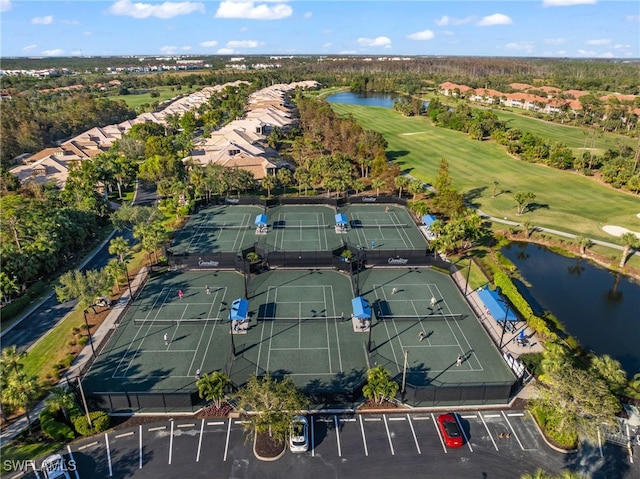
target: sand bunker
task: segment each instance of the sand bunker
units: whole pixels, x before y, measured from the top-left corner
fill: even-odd
[[[421,131],[423,132],[413,132],[403,133],[399,136],[410,136],[414,135],[428,133],[425,131]]]
[[[617,237],[619,237],[628,232],[632,232],[633,233],[639,238],[640,238],[640,233],[631,231],[628,229],[623,227],[612,225],[605,225],[602,229],[607,233]]]
[[[640,218],[640,213],[639,214],[638,212],[637,217]]]

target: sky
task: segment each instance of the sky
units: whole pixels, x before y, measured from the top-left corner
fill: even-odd
[[[390,56],[413,55],[600,58],[640,58],[640,3],[636,0],[513,0],[492,1],[432,0],[289,0],[162,1],[148,0],[72,0],[62,1],[0,0],[0,56],[9,57],[156,55],[160,56],[183,55],[353,55]]]

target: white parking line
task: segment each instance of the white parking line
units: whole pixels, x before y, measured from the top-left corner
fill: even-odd
[[[250,421],[246,421],[238,420],[234,422],[237,425],[247,424],[251,422]]]
[[[203,436],[203,431],[205,422],[204,419],[202,419],[201,424],[200,434],[198,442],[198,447],[197,451],[196,462],[199,462],[200,455],[202,442]]]
[[[171,421],[170,441],[169,446],[169,453],[168,464],[172,464],[172,452],[173,438],[174,422],[172,419]]]
[[[113,476],[112,465],[109,442],[108,435],[109,434],[105,433],[105,439],[107,455],[108,462],[109,476],[111,477]]]
[[[181,424],[177,425],[177,428],[182,428],[193,427],[196,425],[193,423],[189,424]]]
[[[434,425],[435,428],[445,453],[448,453],[447,449],[445,444],[438,426],[435,418],[433,415],[433,413],[431,413],[431,417],[433,421]]]
[[[315,419],[312,415],[311,418],[311,449],[312,457],[315,457],[315,438],[314,431],[315,433],[314,427]]]
[[[354,422],[357,420],[354,418],[343,418],[345,419],[340,419],[341,422]]]
[[[150,432],[157,431],[166,429],[166,426],[160,426],[158,427],[149,428],[148,430]]]
[[[390,417],[389,416],[388,421],[404,421],[407,419],[404,417]]]
[[[361,432],[363,440],[363,444],[365,453],[365,456],[368,456],[368,449],[366,439],[362,417],[363,416],[359,416],[360,420],[359,422],[360,424]]]
[[[478,413],[478,415],[482,421],[487,431],[488,435],[492,442],[497,452],[499,450],[495,441],[490,430],[489,430],[488,426],[485,421],[483,415],[480,413]]]
[[[512,417],[520,417],[524,416],[524,413],[510,413],[508,414],[507,415],[507,416]]]
[[[516,433],[504,412],[502,412],[502,414],[507,422],[511,431],[513,435],[516,439],[522,450],[524,451],[525,449],[523,446]]]
[[[466,419],[476,419],[477,417],[477,415],[473,414],[475,415],[468,415],[460,416],[461,418]]]
[[[473,452],[473,450],[470,442],[461,424],[457,414],[454,414],[454,417],[457,424],[470,450],[470,452]]]
[[[389,442],[390,448],[392,455],[395,455],[395,451],[394,450],[390,432],[389,429],[387,420],[386,416],[387,415],[383,416],[385,427],[387,434]]]
[[[369,422],[379,422],[383,419],[379,418],[365,418],[364,421]]]
[[[131,432],[125,433],[120,434],[116,435],[115,436],[116,439],[124,437],[127,437],[135,434],[132,430]]]
[[[432,419],[431,418],[427,416],[413,416],[413,421],[428,420]]]
[[[337,416],[334,415],[334,420],[336,433],[337,445],[338,453],[339,457],[342,457],[341,450],[340,438],[338,420]]]
[[[100,443],[98,441],[94,441],[94,442],[87,444],[78,448],[78,451],[80,451],[96,445]]]
[[[75,460],[70,446],[68,445],[67,444],[67,449],[70,457],[72,461],[74,461],[75,464]],[[77,467],[73,469],[75,470],[74,471],[76,479],[80,479],[80,478]]]
[[[217,421],[213,422],[206,422],[207,426],[222,425],[224,425],[224,421]]]
[[[485,414],[484,416],[487,418],[498,418],[502,416],[499,414]]]
[[[143,431],[142,429],[142,425],[139,425],[139,469],[142,469],[143,463],[143,444],[142,435]]]
[[[228,421],[228,428],[225,446],[224,456],[223,457],[223,461],[225,461],[226,463],[228,450],[230,436],[231,424],[232,422],[230,418]]]
[[[415,444],[419,455],[421,452],[417,438],[411,419],[411,418],[408,413],[407,415],[407,419],[409,423],[414,439]]]

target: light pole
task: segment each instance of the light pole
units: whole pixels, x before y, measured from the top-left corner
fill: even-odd
[[[87,318],[88,310],[85,309],[83,312],[84,316],[84,319],[90,344],[94,358],[97,357],[94,347],[93,342],[92,336],[91,335],[89,326]]]
[[[509,311],[509,307],[507,303],[505,313],[505,317],[502,326],[502,330],[499,347],[500,352],[501,352],[503,345],[503,340],[505,335],[506,329],[506,324]]]
[[[466,297],[468,288],[469,283],[470,271],[471,271],[472,261],[470,257],[469,259],[469,263],[466,278],[464,294]]]

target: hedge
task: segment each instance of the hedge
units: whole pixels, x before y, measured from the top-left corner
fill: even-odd
[[[510,278],[503,271],[496,271],[494,274],[494,284],[501,289],[502,293],[506,296],[528,325],[531,328],[536,332],[541,340],[548,341],[554,341],[559,339],[558,335],[549,328],[544,318],[538,316],[534,314],[528,302],[522,296]]]
[[[89,413],[93,427],[91,428],[89,425],[86,415],[82,414],[76,415],[71,418],[71,420],[77,433],[83,436],[87,436],[105,431],[109,428],[110,418],[106,412],[102,411],[95,411]]]
[[[39,418],[42,432],[50,438],[56,441],[60,441],[71,440],[75,438],[75,433],[67,424],[56,419],[57,413],[48,408],[46,408],[39,414]]]

